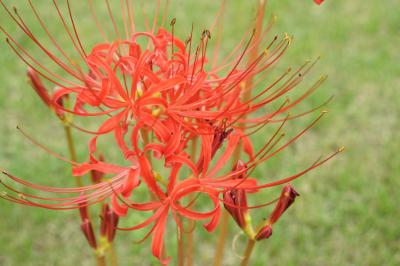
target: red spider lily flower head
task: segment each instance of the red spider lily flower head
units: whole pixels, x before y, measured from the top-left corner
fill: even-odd
[[[314,0],[315,3],[319,5],[323,3],[325,1],[323,0]]]
[[[272,213],[265,226],[262,227],[258,232],[255,237],[257,241],[269,238],[272,234],[272,225],[277,222],[277,221],[286,210],[292,205],[295,200],[295,198],[299,195],[290,184],[287,184],[283,189],[280,197]]]
[[[113,41],[108,38],[87,50],[80,38],[69,1],[66,1],[68,16],[61,12],[57,1],[53,1],[58,16],[81,62],[77,64],[61,47],[49,31],[33,4],[29,1],[31,7],[42,28],[62,56],[58,57],[37,38],[17,11],[13,12],[0,0],[1,5],[31,41],[55,64],[65,72],[65,76],[44,66],[4,29],[0,28],[8,39],[7,43],[25,63],[32,68],[29,75],[35,89],[46,104],[64,112],[87,119],[96,117],[100,124],[93,130],[71,123],[73,127],[92,136],[88,147],[89,161],[82,163],[67,161],[72,164],[72,174],[77,177],[92,173],[93,185],[70,188],[49,187],[30,183],[3,171],[5,175],[15,183],[43,192],[57,194],[49,198],[28,194],[23,194],[10,185],[0,182],[10,193],[0,197],[16,203],[57,210],[81,209],[82,229],[90,245],[95,249],[96,243],[86,206],[106,201],[102,210],[100,232],[109,242],[113,241],[119,217],[127,216],[129,210],[136,212],[151,212],[148,218],[134,226],[119,230],[137,230],[150,227],[146,237],[152,236],[151,246],[152,254],[163,262],[164,237],[169,217],[173,218],[178,227],[182,226],[181,218],[206,222],[203,226],[208,231],[213,231],[217,226],[223,205],[242,229],[254,238],[248,213],[249,209],[261,206],[248,206],[246,194],[290,182],[324,163],[337,153],[315,163],[301,172],[285,178],[266,183],[251,176],[257,166],[279,153],[302,136],[321,118],[322,113],[306,128],[292,138],[281,144],[284,134],[280,134],[285,122],[312,113],[315,109],[293,115],[285,115],[320,87],[325,78],[321,79],[299,96],[289,101],[286,97],[304,78],[316,63],[307,62],[296,70],[289,69],[269,84],[264,84],[271,69],[285,53],[292,41],[288,35],[276,36],[267,42],[271,21],[264,30],[246,32],[242,40],[235,49],[218,63],[218,51],[211,57],[208,51],[211,34],[209,30],[204,30],[198,37],[198,44],[194,41],[196,37],[192,32],[186,42],[176,36],[174,30],[175,20],[171,21],[169,29],[163,26],[157,27],[158,13],[154,17],[153,26],[144,31],[138,31],[133,20],[131,1],[120,1],[125,6],[123,21],[126,37],[121,36],[109,6],[107,6],[116,37]],[[108,134],[112,134],[125,160],[122,166],[96,158],[97,140]],[[256,240],[269,237],[272,232],[272,225],[293,202],[297,192],[286,186],[268,224],[259,231]],[[256,152],[249,137],[271,123],[280,123],[279,130]],[[239,148],[247,154],[248,160],[242,158],[232,170],[226,171],[224,167]],[[147,202],[136,202],[135,189],[142,185],[153,198]],[[199,193],[210,201],[208,211],[200,211],[195,208]],[[58,88],[50,97],[37,75],[42,76]],[[155,166],[154,159],[163,164],[163,172],[159,173]],[[65,97],[71,98],[71,106],[64,106],[61,101]],[[103,32],[100,21],[95,18],[99,33]],[[247,93],[256,88],[260,89],[253,96]],[[190,146],[195,151],[198,145],[200,151],[191,153]],[[266,43],[262,52],[257,48]],[[188,204],[184,204],[186,199],[191,199]]]

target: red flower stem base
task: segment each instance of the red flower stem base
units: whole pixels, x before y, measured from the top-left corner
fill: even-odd
[[[249,265],[249,261],[255,244],[256,242],[255,240],[249,239],[248,241],[244,255],[240,265],[242,266],[246,266]]]

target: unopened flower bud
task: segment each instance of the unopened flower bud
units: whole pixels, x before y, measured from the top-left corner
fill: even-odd
[[[238,225],[243,229],[247,227],[247,220],[246,216],[248,216],[248,209],[246,191],[243,189],[237,189],[233,188],[233,189],[225,191],[223,194],[224,205],[225,209],[229,212]],[[246,166],[243,162],[239,160],[235,166],[234,165],[233,171],[239,171],[246,167]],[[244,173],[234,177],[240,179],[245,177]]]
[[[101,182],[102,178],[104,175],[104,173],[96,170],[91,170],[90,173],[91,180],[93,184],[96,184]],[[99,155],[99,161],[104,162],[104,157],[101,153],[101,155]]]
[[[115,213],[110,209],[108,204],[104,204],[102,210],[102,218],[100,226],[100,234],[104,237],[106,237],[109,243],[111,243],[115,237],[116,232],[116,228],[118,224],[119,218],[117,214]]]
[[[93,229],[91,222],[87,219],[85,219],[81,225],[81,227],[82,231],[85,236],[87,240],[89,245],[94,249],[98,248],[97,247],[96,239],[94,234]]]
[[[276,205],[274,210],[271,215],[269,219],[269,224],[274,224],[286,210],[294,202],[296,197],[300,195],[295,191],[295,189],[289,184],[283,188],[283,189],[280,197],[277,204]]]
[[[225,191],[223,195],[224,205],[225,209],[229,212],[238,225],[242,228],[244,228],[246,224],[245,223],[245,215],[248,211],[247,206],[247,202],[246,195],[244,190],[236,189],[232,189],[232,190]]]
[[[45,104],[50,107],[52,104],[52,102],[47,90],[43,84],[36,71],[35,72],[32,68],[28,68],[27,73],[30,83],[32,87]]]
[[[269,238],[272,234],[272,227],[271,225],[267,225],[265,226],[259,230],[255,237],[255,240],[258,241]]]

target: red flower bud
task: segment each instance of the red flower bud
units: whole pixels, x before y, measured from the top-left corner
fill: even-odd
[[[102,209],[101,217],[100,228],[100,232],[101,236],[105,236],[107,233],[107,219],[106,214],[108,213],[109,209],[109,205],[107,204],[103,204]]]
[[[85,201],[81,201],[83,202],[79,203],[80,209],[79,207],[80,216],[83,223],[85,220],[89,220],[89,218],[88,209],[86,205],[88,203]],[[82,196],[81,196],[82,198],[84,197]]]
[[[101,235],[107,237],[108,242],[112,242],[115,237],[116,232],[116,228],[118,224],[119,218],[117,214],[115,213],[110,209],[108,204],[104,204],[102,210],[102,218],[100,226],[100,231]]]
[[[98,248],[97,247],[96,239],[94,234],[93,229],[91,222],[87,219],[85,219],[81,225],[81,227],[82,231],[86,238],[90,246],[94,249]]]
[[[93,184],[97,184],[101,182],[102,178],[104,175],[104,173],[96,170],[91,170],[90,173],[91,180]],[[101,153],[99,156],[99,161],[104,162],[104,157]]]
[[[287,184],[283,189],[280,197],[277,204],[276,205],[274,210],[271,215],[269,219],[269,224],[274,224],[280,217],[290,205],[294,202],[296,197],[299,196],[299,195],[290,184]]]
[[[245,216],[247,214],[248,210],[246,191],[242,189],[230,189],[232,190],[225,191],[223,195],[224,205],[225,209],[229,212],[239,226],[243,229],[246,225]],[[233,171],[239,171],[246,167],[246,166],[243,162],[239,160],[235,166],[234,165]],[[235,177],[239,179],[244,178],[245,175],[244,172]]]
[[[216,127],[215,129],[214,136],[212,144],[211,154],[212,158],[218,150],[222,145],[225,139],[232,133],[233,129],[227,129],[219,127]]]
[[[110,243],[114,240],[116,233],[116,229],[118,224],[119,218],[119,216],[111,210],[107,213],[108,226],[107,227],[107,238]]]
[[[244,190],[237,189],[234,189],[224,192],[223,196],[224,204],[225,209],[229,212],[236,222],[241,228],[245,228],[245,213],[248,211],[247,206],[247,200],[246,195]]]
[[[272,234],[272,227],[271,225],[267,225],[260,229],[258,233],[256,234],[255,239],[257,241],[258,241],[269,238]]]
[[[50,107],[52,104],[52,102],[47,90],[44,86],[37,73],[33,69],[29,68],[28,69],[27,74],[30,81],[32,87],[45,104]]]
[[[315,3],[319,5],[325,1],[323,0],[314,0]]]

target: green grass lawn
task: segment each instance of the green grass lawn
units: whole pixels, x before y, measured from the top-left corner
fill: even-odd
[[[300,141],[293,145],[273,161],[259,168],[255,175],[267,178],[283,177],[300,170],[320,156],[328,153],[343,145],[347,151],[325,165],[292,183],[301,195],[293,206],[274,227],[274,237],[257,244],[251,265],[400,265],[400,213],[397,201],[400,194],[400,125],[400,51],[400,2],[396,0],[343,1],[328,0],[320,7],[309,1],[269,1],[267,16],[274,14],[279,17],[272,33],[288,33],[294,36],[294,42],[280,64],[281,67],[298,66],[305,60],[322,55],[321,61],[301,86],[302,91],[322,74],[330,76],[323,87],[301,105],[304,111],[334,95],[334,101],[328,106],[329,114]],[[31,144],[14,127],[20,125],[51,149],[63,154],[67,154],[62,127],[29,87],[25,75],[25,67],[2,40],[0,47],[0,167],[24,179],[43,184],[73,185],[68,165],[52,157]],[[80,232],[76,212],[57,212],[14,205],[0,200],[0,265],[93,265],[92,254]],[[173,0],[168,18],[177,17],[176,32],[185,40],[193,21],[199,31],[211,23],[219,7],[213,1]],[[256,0],[248,1],[227,1],[222,49],[231,49],[250,28]],[[116,246],[120,259],[120,265],[144,265],[157,264],[150,254],[150,241],[140,245],[134,243],[141,235],[119,232]],[[207,234],[199,225],[195,235],[197,265],[207,265],[212,261],[217,233]],[[91,44],[97,35],[87,11],[77,1],[73,6],[77,17],[81,18],[79,25],[84,43]],[[5,11],[0,11],[0,25],[8,29],[27,47],[32,47],[6,16]],[[52,19],[55,15],[49,1],[34,1],[45,19]],[[237,265],[239,260],[232,249],[231,238],[227,241],[225,265]],[[311,120],[306,118],[289,124],[287,132],[297,132]],[[28,6],[19,2],[18,11],[29,21],[34,21]],[[65,33],[58,23],[48,24],[58,38],[65,39]],[[78,147],[81,160],[86,158],[84,142]],[[168,253],[174,257],[176,250],[175,246],[167,246]],[[238,227],[231,222],[232,237],[238,231]],[[170,226],[168,238],[174,239],[175,230]],[[240,251],[244,243],[238,241],[236,249]],[[256,142],[263,144],[262,135],[258,135]],[[75,133],[82,142],[88,138]],[[257,215],[264,216],[262,208]],[[279,188],[272,191],[279,194]],[[133,222],[138,218],[129,218]]]

